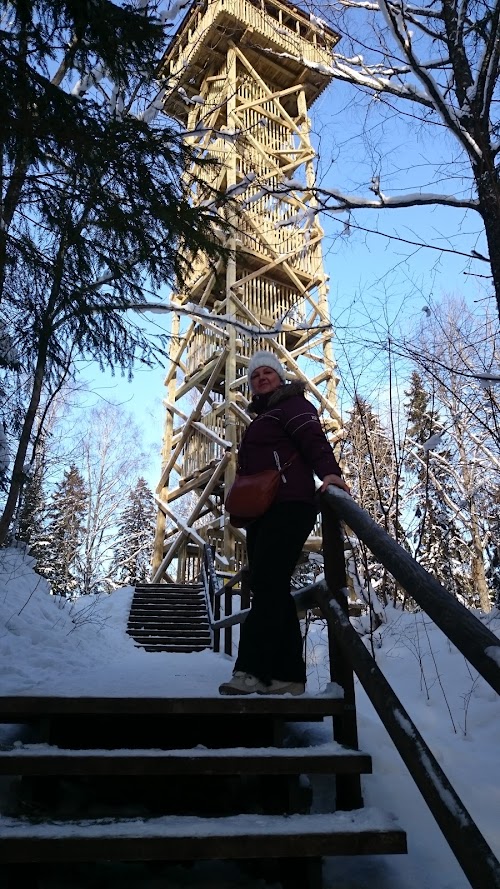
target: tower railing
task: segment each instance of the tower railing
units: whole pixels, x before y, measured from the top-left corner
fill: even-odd
[[[188,22],[182,38],[179,42],[176,54],[172,54],[170,66],[170,75],[175,75],[182,71],[192,56],[194,48],[201,43],[208,29],[214,26],[218,18],[227,16],[244,23],[253,29],[260,38],[260,44],[264,38],[268,46],[279,45],[280,52],[284,43],[289,54],[297,56],[299,61],[320,65],[331,66],[331,50],[339,38],[325,26],[315,24],[297,9],[293,11],[287,6],[283,4],[245,0],[211,0],[196,11]]]

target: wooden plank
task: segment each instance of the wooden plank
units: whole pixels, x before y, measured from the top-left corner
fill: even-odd
[[[250,774],[255,775],[324,774],[372,773],[371,756],[357,751],[352,751],[334,743],[310,748],[222,748],[218,749],[200,748],[172,750],[148,749],[144,750],[106,749],[87,751],[60,748],[39,744],[22,746],[0,751],[0,775],[92,775],[96,776],[117,775],[135,775],[148,776],[181,774],[218,775]]]
[[[191,607],[173,606],[166,603],[165,605],[156,605],[148,608],[143,605],[131,608],[130,614],[136,619],[141,619],[142,617],[159,618],[163,616],[194,617],[202,618],[207,615],[207,611],[206,607],[201,608],[197,606]]]
[[[339,687],[338,693],[319,696],[263,695],[198,697],[92,697],[88,696],[76,697],[35,696],[29,695],[14,697],[6,696],[0,697],[0,722],[6,723],[27,720],[34,718],[70,715],[127,715],[131,714],[158,715],[190,714],[195,715],[211,714],[216,715],[270,715],[279,718],[302,718],[330,716],[340,712],[343,706],[342,691]]]
[[[215,381],[225,361],[228,349],[224,349],[213,363],[213,367],[209,378],[205,385],[195,408],[191,413],[186,424],[182,437],[175,448],[172,452],[166,465],[163,469],[160,481],[157,487],[157,492],[161,492],[173,466],[182,449],[187,438],[190,433],[190,425],[193,420],[199,420],[203,407],[211,392]],[[157,579],[155,574],[153,580]]]
[[[210,629],[207,622],[201,625],[194,627],[189,624],[179,627],[172,623],[165,625],[156,622],[152,623],[148,622],[137,622],[133,625],[129,625],[127,629],[129,635],[145,634],[148,636],[156,636],[160,634],[171,636],[174,640],[188,635],[190,639],[202,636],[210,636]]]
[[[209,646],[205,645],[192,644],[188,645],[173,645],[164,643],[160,645],[147,644],[145,643],[137,643],[136,647],[142,647],[147,652],[155,653],[154,652],[162,653],[160,652],[171,653],[187,653],[200,652],[204,650]]]
[[[187,630],[192,630],[194,633],[199,632],[209,631],[209,625],[206,619],[205,620],[194,618],[192,619],[179,621],[165,620],[135,620],[129,619],[127,630],[128,633],[140,631],[154,632],[156,630],[168,631]]]
[[[0,862],[28,862],[116,860],[128,861],[151,860],[209,860],[265,858],[287,858],[368,854],[401,854],[407,851],[405,833],[375,810],[359,810],[351,813],[333,813],[328,815],[284,816],[241,815],[211,819],[186,816],[170,816],[145,821],[134,819],[121,820],[101,819],[88,821],[36,824],[24,819],[3,818],[0,822]]]
[[[135,592],[159,592],[163,593],[168,592],[183,592],[194,593],[203,591],[203,583],[181,584],[170,583],[166,584],[140,583],[135,586]]]

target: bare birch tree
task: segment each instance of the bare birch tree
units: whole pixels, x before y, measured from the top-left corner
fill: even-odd
[[[461,529],[466,545],[461,552],[464,559],[468,553],[468,565],[473,591],[471,604],[476,604],[485,611],[491,610],[492,591],[488,584],[488,550],[497,526],[497,494],[500,484],[500,448],[497,389],[500,383],[490,369],[498,359],[498,335],[496,323],[474,316],[460,300],[447,300],[439,312],[422,328],[416,341],[407,347],[423,378],[428,380],[433,389],[439,410],[439,427],[420,448],[414,448],[412,456],[426,472],[436,495]],[[464,570],[465,562],[456,568]]]
[[[119,520],[128,499],[130,492],[144,466],[145,457],[139,429],[129,414],[120,407],[112,404],[106,404],[101,407],[92,409],[80,432],[81,451],[78,463],[87,491],[87,508],[83,521],[83,539],[80,553],[79,594],[109,591],[113,585],[113,578],[110,574],[110,566],[114,551]]]
[[[457,229],[465,210],[477,215],[488,246],[484,253],[471,247],[468,257],[480,260],[479,273],[491,276],[497,307],[500,315],[500,187],[498,158],[500,133],[499,102],[500,0],[433,0],[426,4],[394,0],[339,0],[339,4],[319,3],[311,5],[341,36],[327,73],[336,80],[352,85],[360,96],[366,96],[366,137],[378,124],[387,136],[386,122],[390,117],[408,121],[408,143],[414,142],[419,126],[443,146],[443,161],[434,169],[424,163],[427,181],[416,190],[406,193],[399,182],[392,192],[383,157],[379,155],[363,193],[348,194],[342,184],[317,190],[320,206],[336,211],[377,210],[440,205],[457,209]],[[399,150],[400,170],[404,169],[404,151]],[[317,27],[322,27],[316,15],[310,16]]]

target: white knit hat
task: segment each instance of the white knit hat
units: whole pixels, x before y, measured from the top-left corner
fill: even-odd
[[[267,351],[258,351],[251,358],[248,368],[248,384],[251,391],[253,391],[251,381],[251,376],[257,368],[264,367],[270,367],[275,371],[283,382],[285,382],[286,378],[285,370],[277,357],[273,352]]]

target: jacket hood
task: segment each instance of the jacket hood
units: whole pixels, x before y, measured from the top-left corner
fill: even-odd
[[[258,396],[257,394],[248,405],[247,410],[249,414],[257,415],[270,408],[289,398],[299,395],[303,396],[307,387],[305,383],[299,380],[295,380],[282,386],[281,386],[269,395]]]

